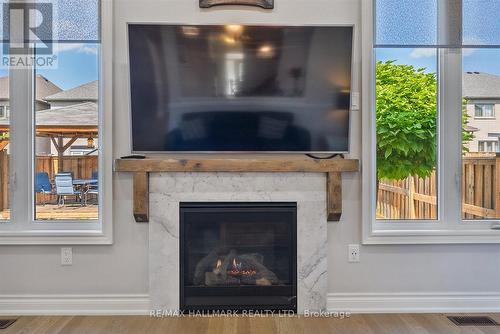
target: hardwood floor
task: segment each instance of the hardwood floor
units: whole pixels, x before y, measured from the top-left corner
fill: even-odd
[[[266,334],[270,333],[295,334],[345,334],[456,334],[460,333],[481,334],[487,334],[500,333],[500,327],[458,327],[453,324],[442,314],[422,315],[400,314],[381,314],[379,315],[353,315],[346,319],[332,318],[320,318],[256,317],[252,318],[244,317],[216,317],[208,318],[194,317],[172,318],[152,318],[145,316],[124,316],[88,317],[20,317],[17,322],[7,329],[0,330],[0,334],[28,333],[47,334],[71,334],[75,333],[102,334],[126,333],[128,334],[159,333],[192,334]],[[500,323],[500,314],[490,314],[496,321]]]

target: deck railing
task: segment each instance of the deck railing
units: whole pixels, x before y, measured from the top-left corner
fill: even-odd
[[[500,218],[500,155],[475,153],[463,158],[462,177],[462,215],[464,219],[479,219]],[[410,177],[401,181],[380,180],[379,185],[377,207],[377,217],[383,219],[435,219],[437,212],[437,185],[436,174],[434,172],[429,178]]]

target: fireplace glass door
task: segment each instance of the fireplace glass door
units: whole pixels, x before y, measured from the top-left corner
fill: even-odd
[[[296,203],[182,203],[180,211],[181,251],[181,309],[186,310],[205,310],[209,311],[222,310],[296,310]]]

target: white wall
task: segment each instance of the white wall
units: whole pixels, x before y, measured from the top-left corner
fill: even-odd
[[[500,292],[500,245],[365,246],[361,247],[361,264],[347,264],[347,244],[360,243],[361,229],[361,183],[360,174],[351,174],[344,178],[344,212],[341,223],[328,223],[329,257],[329,292],[334,293],[389,293],[393,292],[416,293],[422,292],[433,293],[459,292],[463,293]],[[70,267],[60,267],[59,247],[39,246],[0,247],[0,294],[102,294],[147,293],[147,226],[135,224],[132,218],[132,188],[130,175],[120,174],[114,177],[114,210],[115,242],[113,246],[86,247],[82,246],[74,247],[74,265]],[[276,9],[272,12],[266,12],[255,9],[223,9],[200,11],[197,7],[197,0],[115,0],[114,129],[114,145],[116,158],[129,153],[128,94],[128,78],[126,36],[126,22],[244,23],[325,24],[356,24],[356,58],[354,69],[354,91],[360,91],[360,0],[276,0]],[[361,112],[355,111],[352,115],[352,157],[361,158]]]

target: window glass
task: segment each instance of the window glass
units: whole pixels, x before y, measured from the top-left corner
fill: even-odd
[[[377,153],[377,219],[435,219],[437,215],[437,175],[436,171],[437,161],[437,82],[436,71],[437,55],[435,49],[386,49],[378,48],[376,52],[377,61],[376,68],[376,109]]]
[[[437,0],[375,0],[376,20],[376,45],[435,45],[437,42],[437,19],[438,11]]]
[[[464,133],[464,151],[462,161],[462,218],[469,220],[479,220],[500,218],[500,200],[497,195],[500,191],[500,180],[496,179],[497,171],[500,166],[500,155],[498,158],[500,131],[500,119],[495,117],[495,111],[500,109],[500,85],[500,49],[463,49],[463,95],[464,103],[463,122],[468,131]]]
[[[78,43],[95,43],[100,41],[100,0],[59,0],[52,2],[52,9],[54,21],[54,27],[53,31],[48,30],[44,30],[44,25],[40,25],[36,30],[37,35],[42,40],[49,40]],[[46,0],[36,0],[40,2],[46,3]]]
[[[99,142],[98,124],[99,120],[99,44],[79,43],[65,43],[53,46],[58,56],[58,64],[56,68],[44,68],[36,69],[36,97],[34,114],[36,131],[35,149],[34,194],[35,220],[98,220],[99,196],[98,168]]]
[[[464,45],[478,46],[483,45],[500,45],[500,1],[496,0],[463,0],[463,41]]]
[[[495,108],[495,105],[493,104],[475,104],[475,117],[493,117],[495,116],[494,112]],[[471,74],[472,74],[472,72],[468,73]]]
[[[66,0],[54,2],[54,35],[46,37],[58,42],[51,45],[57,60],[56,66],[35,68],[35,106],[34,110],[35,128],[34,153],[35,160],[34,181],[34,196],[35,220],[98,220],[99,204],[98,158],[99,152],[99,95],[100,9],[100,0]],[[39,37],[44,35],[45,31],[37,31]]]

